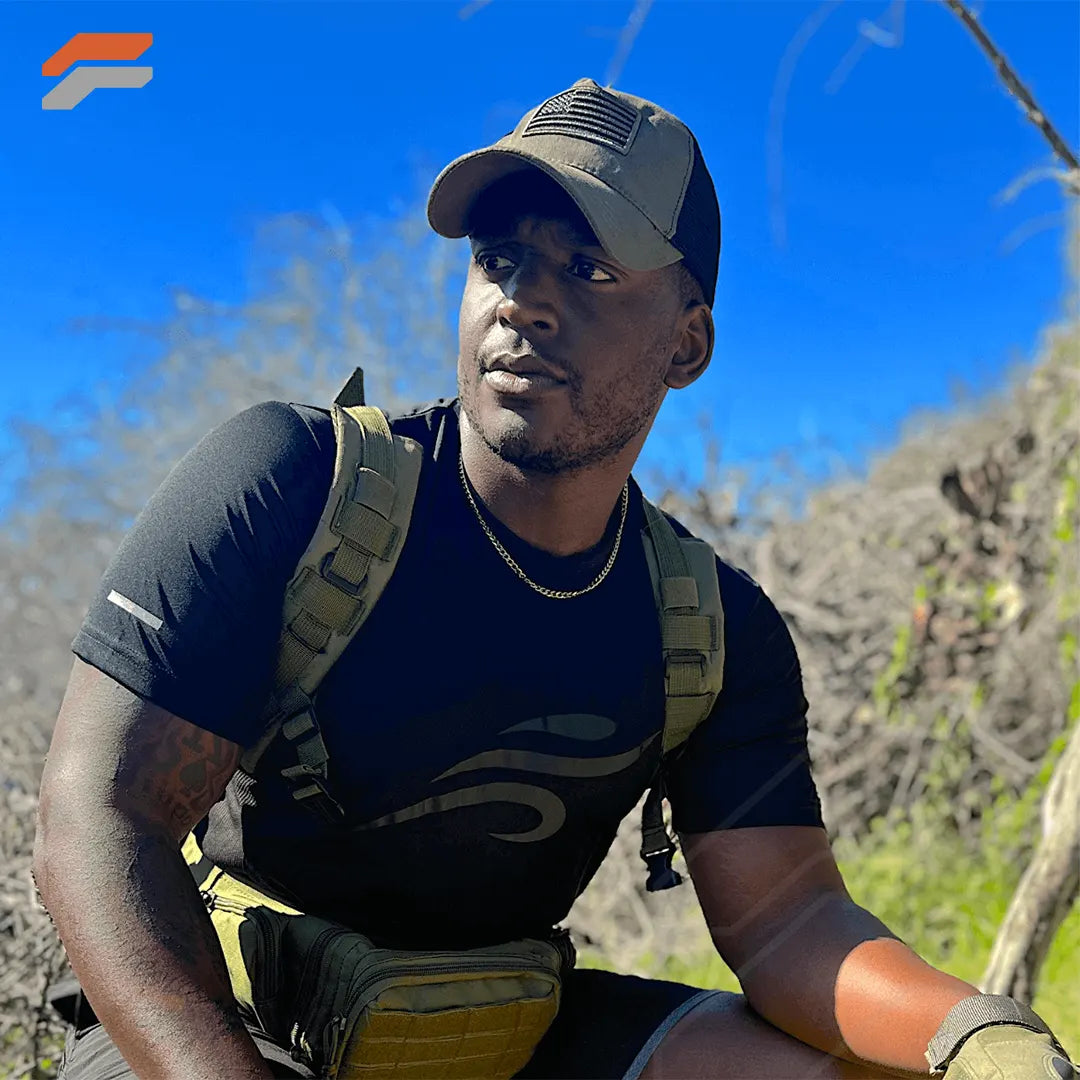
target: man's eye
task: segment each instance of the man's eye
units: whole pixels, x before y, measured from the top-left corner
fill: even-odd
[[[574,262],[570,269],[573,274],[591,282],[615,282],[615,277],[606,270],[589,260],[579,259]]]
[[[487,252],[482,252],[476,256],[476,261],[482,270],[490,274],[502,272],[513,268],[514,264],[512,260],[503,255]]]

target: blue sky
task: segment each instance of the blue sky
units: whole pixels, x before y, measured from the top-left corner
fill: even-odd
[[[493,0],[462,19],[463,2],[397,3],[3,3],[0,15],[0,426],[15,414],[40,418],[61,395],[115,378],[134,343],[116,335],[70,334],[64,324],[82,316],[164,320],[172,285],[233,302],[245,296],[254,228],[270,214],[333,205],[347,219],[394,216],[448,159],[504,135],[526,109],[585,75],[603,82],[632,2]],[[981,390],[995,385],[1012,362],[1033,355],[1040,329],[1060,314],[1065,290],[1060,222],[1008,249],[1028,229],[1062,212],[1062,196],[1052,183],[1035,184],[1008,206],[994,197],[1025,170],[1050,161],[1047,145],[999,86],[990,66],[951,14],[936,1],[907,0],[901,47],[869,49],[834,94],[825,85],[858,37],[860,20],[880,20],[888,3],[839,3],[802,53],[791,80],[783,123],[785,246],[774,238],[768,181],[770,104],[785,51],[817,3],[656,1],[615,86],[661,103],[694,128],[717,186],[725,229],[716,307],[718,342],[713,365],[694,391],[670,397],[643,463],[697,456],[695,415],[708,409],[728,462],[760,458],[780,448],[826,438],[851,462],[894,439],[899,422],[915,408],[946,405],[957,383]],[[1073,146],[1079,141],[1080,5],[1065,0],[989,0],[981,6],[983,23]],[[141,90],[98,90],[71,111],[43,111],[40,98],[59,80],[41,77],[40,64],[75,32],[151,31],[155,44],[137,63],[153,65],[155,78]]]

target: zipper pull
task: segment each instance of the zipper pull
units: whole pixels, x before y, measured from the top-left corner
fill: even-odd
[[[328,1028],[329,1040],[329,1046],[326,1054],[325,1065],[327,1069],[327,1074],[331,1077],[335,1077],[340,1067],[338,1051],[345,1048],[341,1044],[348,1019],[346,1015],[335,1016]]]

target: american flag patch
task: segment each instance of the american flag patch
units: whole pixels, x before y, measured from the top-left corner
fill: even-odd
[[[562,135],[599,143],[624,154],[628,152],[636,133],[640,117],[639,111],[598,86],[582,86],[566,90],[545,101],[538,109],[522,133],[522,138],[537,135]]]

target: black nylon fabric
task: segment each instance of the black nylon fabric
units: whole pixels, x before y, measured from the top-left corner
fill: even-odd
[[[541,934],[562,920],[598,867],[619,825],[651,781],[658,762],[663,705],[659,628],[641,542],[641,493],[633,481],[624,544],[603,585],[576,600],[548,600],[517,579],[481,531],[459,485],[457,401],[441,401],[392,419],[393,431],[421,441],[426,453],[412,526],[397,570],[369,620],[326,679],[317,698],[318,719],[331,755],[330,780],[347,813],[347,828],[335,828],[297,809],[277,771],[291,762],[282,739],[268,751],[254,780],[237,777],[200,831],[203,849],[219,866],[303,909],[332,918],[398,947],[464,947]],[[334,440],[328,411],[268,401],[233,417],[190,450],[150,500],[113,558],[72,647],[77,655],[174,714],[242,745],[254,742],[273,664],[283,591],[322,511],[333,467]],[[668,790],[677,829],[694,832],[761,825],[821,825],[820,808],[807,763],[805,703],[794,645],[775,608],[751,579],[718,560],[726,617],[725,687],[716,707],[669,771]],[[566,559],[544,554],[492,521],[500,540],[534,580],[561,590],[588,585],[607,559],[617,526],[617,508],[603,540],[592,551]],[[163,621],[158,631],[106,598],[113,589]]]
[[[683,264],[702,287],[705,302],[710,306],[714,305],[721,240],[721,218],[714,186],[696,139],[692,137],[693,147],[693,166],[675,232],[671,239],[672,246],[683,253]]]

